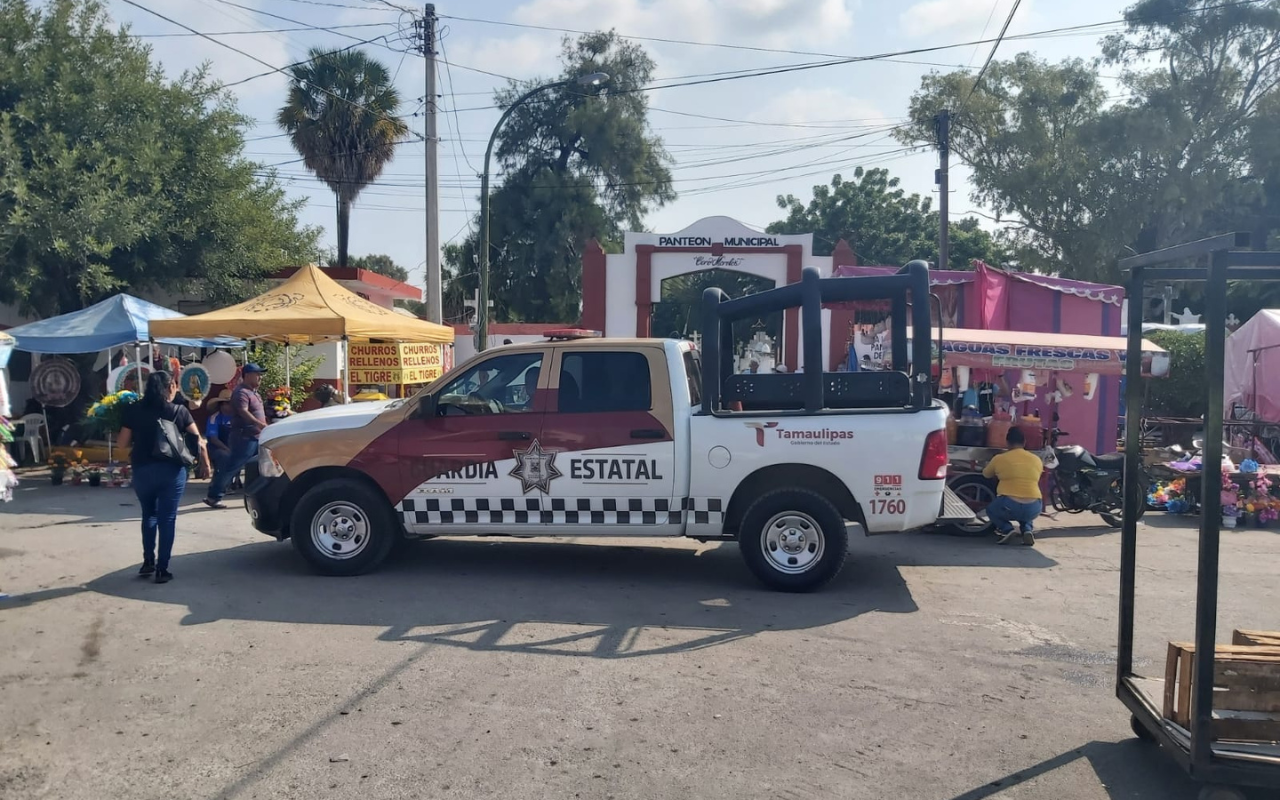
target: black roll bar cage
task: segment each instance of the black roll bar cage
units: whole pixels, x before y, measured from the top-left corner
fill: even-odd
[[[1280,281],[1280,252],[1237,251],[1250,245],[1248,233],[1229,233],[1122,259],[1119,266],[1127,272],[1128,320],[1125,401],[1125,489],[1121,544],[1116,693],[1137,721],[1163,746],[1193,778],[1210,782],[1280,787],[1280,760],[1232,758],[1213,750],[1212,730],[1219,579],[1219,553],[1222,505],[1221,501],[1224,412],[1224,383],[1227,285],[1229,280]],[[1202,493],[1196,584],[1195,642],[1189,744],[1175,737],[1162,720],[1160,711],[1144,701],[1133,667],[1138,503],[1145,502],[1146,486],[1141,484],[1141,418],[1143,398],[1141,371],[1143,288],[1147,281],[1205,282],[1205,388],[1207,400],[1203,465]]]
[[[703,371],[702,413],[714,413],[720,406],[723,379],[733,373],[732,323],[746,318],[801,307],[803,390],[805,412],[816,412],[825,409],[821,311],[823,303],[889,299],[894,329],[891,341],[894,368],[911,362],[911,407],[915,410],[931,406],[931,363],[930,274],[928,262],[913,259],[893,275],[823,278],[816,267],[804,267],[800,282],[733,299],[719,288],[708,288],[703,293],[702,335]],[[907,312],[909,298],[913,299],[911,306],[911,355],[908,359]]]

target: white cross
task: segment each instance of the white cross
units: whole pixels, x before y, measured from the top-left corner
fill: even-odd
[[[1234,330],[1240,326],[1241,322],[1233,313],[1228,315],[1225,321],[1227,328]]]
[[[476,315],[480,302],[480,294],[478,289],[472,299],[467,299],[463,301],[464,309],[470,309],[472,313],[473,319]],[[492,311],[494,304],[493,300],[489,299],[486,304],[488,309]]]

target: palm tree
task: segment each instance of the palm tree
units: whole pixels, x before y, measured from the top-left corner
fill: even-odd
[[[362,52],[353,50],[327,51],[311,49],[308,60],[289,67],[291,79],[286,103],[276,118],[306,166],[335,193],[337,204],[338,266],[347,266],[350,214],[351,205],[364,187],[375,181],[394,154],[394,145],[409,131],[406,123],[395,115],[401,102],[385,66]]]

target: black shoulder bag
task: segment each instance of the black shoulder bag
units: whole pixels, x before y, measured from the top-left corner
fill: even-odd
[[[184,434],[179,429],[174,421],[165,419],[161,416],[156,419],[156,437],[152,455],[156,459],[186,467],[195,466],[196,459],[190,452],[186,445]]]

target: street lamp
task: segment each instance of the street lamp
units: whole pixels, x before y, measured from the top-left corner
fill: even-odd
[[[489,315],[489,285],[490,217],[489,175],[492,152],[499,131],[503,124],[516,108],[534,96],[544,91],[569,85],[577,85],[586,88],[599,86],[609,81],[610,76],[602,72],[595,72],[572,79],[554,82],[538,86],[516,99],[503,113],[496,124],[489,139],[485,154],[481,188],[481,226],[479,295],[476,310],[476,350],[481,351],[487,349]]]

